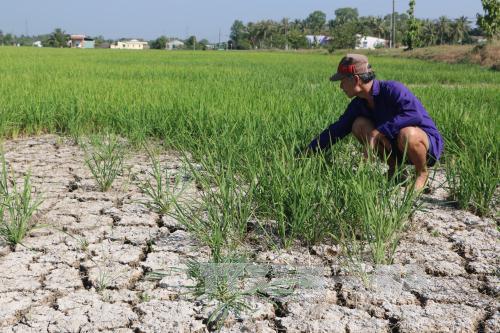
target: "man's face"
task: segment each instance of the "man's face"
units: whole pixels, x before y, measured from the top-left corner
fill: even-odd
[[[359,91],[358,87],[357,86],[357,81],[355,76],[349,76],[341,79],[340,83],[340,87],[349,98],[356,96]]]

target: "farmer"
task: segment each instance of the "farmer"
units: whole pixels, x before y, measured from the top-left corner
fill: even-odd
[[[382,158],[386,159],[389,167],[388,174],[390,178],[394,175],[397,164],[401,163],[404,155],[415,167],[416,174],[415,187],[417,191],[424,189],[429,175],[428,167],[433,166],[440,157],[443,150],[443,140],[433,121],[419,100],[401,83],[394,81],[385,81],[377,80],[366,56],[358,54],[347,54],[339,63],[337,71],[329,80],[334,81],[340,81],[340,87],[349,98],[353,98],[343,115],[326,129],[308,145],[307,150],[314,152],[328,148],[351,132],[365,147],[365,154],[368,154],[368,148],[372,149]]]

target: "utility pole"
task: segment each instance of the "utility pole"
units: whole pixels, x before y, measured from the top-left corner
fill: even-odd
[[[219,35],[217,49],[220,49],[221,41],[221,30],[219,27]]]
[[[289,48],[288,43],[288,18],[285,18],[284,20],[285,36],[285,50],[287,50],[287,52]]]
[[[396,47],[395,42],[396,41],[395,34],[395,23],[396,25],[395,16],[395,0],[393,0],[392,3],[392,7],[391,26],[391,38],[390,45],[391,48],[395,48]]]

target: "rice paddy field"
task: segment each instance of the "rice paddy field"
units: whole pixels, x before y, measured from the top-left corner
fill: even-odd
[[[2,203],[0,272],[0,332],[47,331],[95,331],[118,330],[134,332],[233,331],[289,332],[344,331],[496,331],[500,327],[498,263],[498,188],[500,176],[500,74],[477,66],[371,56],[370,61],[379,79],[403,81],[422,102],[446,140],[444,156],[431,172],[431,194],[414,194],[411,177],[400,183],[387,179],[383,164],[362,158],[361,147],[350,135],[327,152],[305,157],[296,153],[343,113],[349,101],[339,87],[327,80],[338,64],[340,56],[293,52],[181,52],[102,50],[44,49],[0,47],[0,135],[3,139]],[[321,288],[300,286],[305,278],[287,285],[273,274],[287,266],[321,268]],[[242,282],[243,273],[234,275],[235,267],[258,263],[266,273]],[[61,288],[49,288],[51,275],[75,275],[78,283]],[[172,284],[190,285],[192,299],[184,300],[184,292],[169,290]],[[172,276],[164,272],[166,263],[184,272]],[[128,259],[110,260],[105,254],[125,253]],[[184,248],[186,239],[197,244],[196,250]],[[116,320],[95,318],[100,310]],[[296,288],[301,300],[287,299]],[[257,287],[244,288],[252,281],[262,278]],[[61,257],[61,252],[75,254],[72,260]],[[206,263],[217,268],[207,274]],[[111,278],[107,272],[124,272]],[[395,297],[393,286],[401,286]],[[119,230],[124,237],[113,236]]]

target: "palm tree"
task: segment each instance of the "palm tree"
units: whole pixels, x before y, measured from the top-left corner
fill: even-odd
[[[423,21],[422,30],[422,34],[421,39],[426,46],[431,46],[436,45],[438,37],[438,27],[435,21],[432,21],[428,19],[427,19]]]
[[[454,20],[452,27],[452,33],[453,42],[458,42],[456,43],[462,44],[465,38],[467,37],[470,30],[470,23],[467,17],[463,16]]]
[[[292,21],[292,25],[291,23],[292,29],[294,29],[300,31],[301,33],[305,33],[305,25],[303,21],[299,19],[294,19],[296,20]]]
[[[438,28],[440,39],[440,45],[443,45],[444,41],[449,38],[450,28],[450,20],[445,16],[441,16],[438,20]]]
[[[259,27],[256,23],[250,22],[249,22],[247,26],[248,33],[248,37],[252,46],[252,48],[256,48],[258,46],[259,32]]]
[[[375,17],[372,22],[373,28],[374,33],[377,34],[378,38],[382,38],[382,35],[385,39],[386,29],[386,24],[385,20],[381,17]]]
[[[277,25],[274,21],[270,20],[263,20],[265,21],[261,21],[261,25],[264,43],[266,43],[265,47],[271,47],[272,49],[272,36],[276,29]]]

